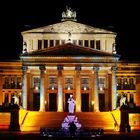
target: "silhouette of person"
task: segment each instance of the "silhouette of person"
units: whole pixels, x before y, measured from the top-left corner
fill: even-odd
[[[69,124],[69,129],[70,135],[71,137],[75,137],[75,133],[77,128],[74,122],[74,121]]]

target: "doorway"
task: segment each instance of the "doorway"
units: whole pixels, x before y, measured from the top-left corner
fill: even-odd
[[[105,111],[105,94],[99,94],[99,110],[101,111]]]
[[[50,93],[49,96],[49,111],[57,111],[57,98],[56,93]]]
[[[82,104],[81,108],[82,112],[89,112],[89,94],[87,93],[82,93],[81,96],[81,106]]]
[[[40,107],[40,93],[33,93],[33,110],[35,111],[39,111]]]

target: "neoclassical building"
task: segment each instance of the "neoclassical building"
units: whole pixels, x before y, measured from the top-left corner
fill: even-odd
[[[0,62],[0,105],[6,105],[14,103],[14,98],[15,94],[19,99],[19,105],[20,103],[25,110],[48,111],[55,111],[62,112],[68,110],[68,106],[67,101],[71,93],[76,101],[76,112],[105,111],[115,110],[120,104],[120,100],[122,95],[126,97],[127,103],[131,103],[137,106],[140,106],[140,67],[139,63],[135,63],[124,61],[120,61],[120,55],[116,51],[115,38],[116,40],[117,33],[83,24],[77,22],[76,17],[76,12],[68,8],[65,12],[62,13],[62,18],[61,22],[30,30],[25,31],[21,33],[23,38],[23,50],[18,61]]]

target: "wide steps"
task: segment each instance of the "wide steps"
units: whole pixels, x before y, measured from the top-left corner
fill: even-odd
[[[10,124],[10,113],[4,113],[0,112],[0,131],[2,129],[3,130],[4,129],[8,129]]]
[[[21,130],[24,131],[39,131],[41,127],[52,128],[61,128],[61,125],[64,119],[67,115],[69,113],[59,112],[41,112],[29,111],[22,126],[21,125]],[[78,119],[82,125],[83,128],[97,128],[110,129],[114,129],[114,121],[110,113],[108,112],[89,112],[78,112],[74,114],[78,117]]]
[[[82,112],[84,113],[78,113],[76,114],[79,119],[80,123],[81,121],[82,127],[95,128],[111,129],[114,129],[114,121],[111,114],[109,113],[111,112],[93,112],[95,113],[91,112],[85,112],[87,113]]]
[[[66,113],[54,112],[39,112],[29,111],[27,116],[22,126],[21,125],[21,130],[24,131],[39,131],[41,127],[54,128],[60,128],[61,126],[61,124],[63,120],[66,116],[67,115]]]

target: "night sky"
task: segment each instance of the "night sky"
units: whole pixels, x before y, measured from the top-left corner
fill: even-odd
[[[48,25],[60,22],[61,20],[61,16],[62,12],[66,10],[66,5],[70,7],[77,12],[77,22],[78,22],[96,27],[106,29],[117,33],[116,44],[117,53],[121,55],[121,60],[127,60],[140,61],[140,42],[139,44],[140,38],[139,32],[140,26],[140,8],[137,0],[129,0],[129,2],[121,0],[62,0],[19,0],[19,2],[12,2],[9,0],[9,2],[6,1],[0,5],[4,9],[0,9],[0,19],[1,17],[0,24],[1,29],[0,36],[1,34],[0,41],[0,60],[5,60],[18,59],[20,54],[22,50],[22,39],[21,32],[26,30]]]

